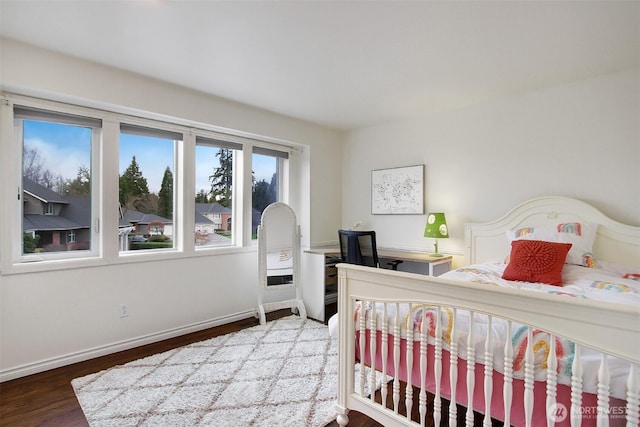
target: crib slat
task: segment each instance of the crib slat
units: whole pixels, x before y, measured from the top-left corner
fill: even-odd
[[[422,304],[421,311],[420,349],[420,384],[419,403],[420,425],[425,427],[427,408],[426,380],[427,370],[427,340],[429,328],[429,323],[427,313],[427,306]]]
[[[388,316],[387,303],[385,302],[383,306],[382,327],[382,378],[383,378],[381,390],[382,401],[382,405],[386,407],[387,397],[387,387],[385,386],[387,379],[387,368],[388,346]]]
[[[394,411],[397,414],[399,410],[400,394],[399,366],[400,362],[400,354],[401,332],[401,328],[399,318],[399,303],[396,303],[395,309],[394,322],[394,348],[393,352],[394,368],[393,393]]]
[[[487,325],[487,335],[485,339],[484,382],[485,408],[485,413],[483,421],[484,427],[491,427],[492,423],[491,420],[491,403],[493,388],[493,353],[492,330],[492,316],[489,315]]]
[[[609,419],[608,415],[610,411],[609,399],[610,385],[610,378],[608,364],[608,359],[607,355],[603,353],[601,359],[601,361],[598,373],[597,400],[597,427],[607,427],[609,424]]]
[[[360,373],[360,380],[359,385],[360,387],[359,394],[364,397],[365,374],[364,363],[365,358],[366,332],[366,309],[367,301],[363,300],[361,303],[359,317],[359,333],[360,355],[361,366]]]
[[[441,306],[437,306],[436,315],[435,348],[434,373],[435,383],[434,410],[433,409],[434,426],[439,426],[441,419],[441,394],[440,390],[441,386],[442,366],[442,331],[441,310]]]
[[[627,398],[626,413],[627,427],[637,427],[640,423],[639,409],[640,403],[640,382],[638,382],[636,371],[637,371],[637,367],[634,363],[630,363],[630,370],[627,382]]]
[[[524,375],[525,379],[524,388],[524,401],[525,421],[526,427],[531,426],[532,422],[533,408],[533,403],[534,397],[533,393],[534,373],[533,331],[531,327],[527,327],[527,343],[525,353],[525,362]]]
[[[474,421],[473,404],[473,397],[475,390],[475,360],[474,327],[474,311],[469,311],[469,331],[467,337],[467,406],[465,422],[467,427],[473,426]]]
[[[546,407],[548,411],[551,408],[555,408],[556,401],[557,371],[557,364],[556,347],[555,336],[551,334],[549,337],[549,354],[547,360],[547,369],[546,376],[547,380],[546,387]],[[555,417],[551,416],[551,414],[547,414],[547,427],[553,427],[555,423]]]
[[[457,387],[458,365],[458,344],[456,336],[456,328],[457,310],[454,306],[452,309],[451,321],[452,325],[451,331],[450,352],[450,385],[451,395],[449,409],[449,426],[454,426],[457,422],[457,412],[456,395]]]
[[[581,346],[575,343],[574,358],[572,365],[571,390],[571,409],[570,413],[571,419],[571,427],[580,427],[582,420],[581,412],[583,383],[583,370],[581,356]]]
[[[371,313],[370,318],[370,363],[371,365],[369,382],[370,386],[370,399],[373,403],[375,401],[376,379],[376,363],[377,335],[377,319],[376,302],[372,301]]]
[[[413,314],[411,308],[410,309],[407,322],[406,355],[407,377],[407,382],[405,392],[405,403],[407,415],[407,419],[411,420],[411,415],[413,404],[412,376],[413,372],[413,323]]]
[[[505,425],[510,425],[510,420],[512,399],[513,391],[512,393],[513,371],[513,347],[511,339],[512,321],[507,321],[506,337],[507,337],[504,350],[504,376],[503,391],[504,417]]]

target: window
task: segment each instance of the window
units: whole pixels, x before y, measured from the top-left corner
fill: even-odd
[[[22,247],[21,254],[28,259],[37,253],[39,259],[72,257],[95,250],[96,232],[92,226],[97,216],[92,192],[96,184],[93,178],[93,167],[96,157],[101,120],[26,107],[14,106],[15,127],[22,153],[22,189],[18,198],[21,203],[21,215]]]
[[[182,133],[122,123],[120,127],[119,156],[119,199],[122,215],[119,226],[126,231],[119,234],[120,239],[127,239],[127,243],[118,245],[126,250],[141,250],[175,248],[174,223],[174,179],[176,142],[182,140]]]
[[[196,189],[195,210],[196,214],[195,229],[195,244],[197,248],[208,247],[229,246],[235,244],[235,237],[233,233],[234,214],[233,210],[234,184],[234,157],[236,152],[242,150],[242,144],[198,136],[196,140],[196,154],[195,183]]]
[[[0,163],[3,171],[13,171],[2,185],[14,201],[0,206],[3,233],[11,237],[0,241],[0,267],[3,273],[63,269],[108,263],[133,262],[151,257],[166,258],[190,256],[199,250],[221,252],[252,244],[264,207],[276,201],[288,202],[290,154],[286,146],[214,129],[211,125],[180,124],[4,93],[0,106],[0,133],[14,144],[0,144]]]
[[[252,188],[252,238],[257,239],[257,228],[260,223],[262,213],[269,204],[279,201],[286,201],[284,198],[284,185],[286,172],[288,164],[288,153],[261,147],[253,147],[252,164],[253,183]]]

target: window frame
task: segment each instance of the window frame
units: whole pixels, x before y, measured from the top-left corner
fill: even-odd
[[[246,145],[241,142],[236,138],[226,135],[222,135],[215,133],[209,133],[199,132],[194,135],[194,164],[197,159],[196,151],[198,146],[214,148],[225,148],[233,150],[232,163],[232,183],[231,226],[232,237],[230,245],[222,245],[218,246],[210,245],[199,246],[195,244],[195,238],[193,239],[194,250],[198,252],[215,251],[227,248],[232,248],[243,247],[242,229],[243,219],[241,204],[237,200],[243,196],[243,183],[245,179],[242,170],[241,165],[247,149]],[[194,181],[193,189],[194,193],[193,201],[194,200],[193,206],[195,211],[195,194],[196,190]],[[196,230],[194,222],[193,232],[195,237]],[[194,166],[194,180],[196,169]],[[234,220],[237,216],[238,220]]]
[[[61,106],[57,108],[37,102],[19,101],[3,108],[10,108],[12,135],[10,139],[17,172],[12,175],[17,190],[16,203],[12,206],[11,225],[11,246],[10,250],[12,265],[29,265],[42,262],[46,263],[67,262],[83,259],[99,259],[102,255],[99,225],[101,221],[99,191],[101,184],[101,168],[102,120],[96,114],[84,109]],[[23,200],[24,194],[23,181],[24,124],[25,120],[57,123],[65,125],[91,128],[90,155],[91,187],[90,191],[91,197],[90,209],[91,213],[89,232],[91,237],[89,249],[31,254],[24,254],[22,246],[23,240]],[[55,215],[55,208],[52,204],[46,203],[44,215]],[[26,117],[16,117],[15,109],[22,112],[18,115]],[[82,123],[82,118],[86,118],[87,123]],[[27,116],[33,111],[31,118]],[[51,120],[46,120],[49,114]],[[73,122],[76,118],[80,122]],[[69,238],[65,232],[65,239]]]
[[[182,228],[177,224],[177,218],[181,216],[178,212],[180,208],[177,204],[179,187],[181,181],[178,176],[180,154],[184,142],[185,136],[184,131],[173,126],[161,123],[123,116],[118,120],[119,130],[117,148],[118,170],[120,166],[119,162],[120,154],[120,137],[123,133],[133,135],[166,139],[170,136],[174,137],[172,153],[173,167],[172,175],[173,175],[173,216],[171,220],[172,232],[172,247],[168,248],[147,249],[139,250],[118,250],[118,258],[140,257],[149,254],[179,252],[181,247],[181,232]],[[117,181],[119,190],[119,179],[120,175],[118,171]],[[120,206],[118,212],[122,212],[122,206]]]
[[[287,203],[289,203],[289,198],[291,193],[290,188],[290,177],[291,163],[294,151],[291,147],[286,147],[278,146],[274,147],[254,146],[253,150],[253,154],[255,154],[271,156],[276,158],[276,171],[278,178],[278,188],[277,201]]]
[[[251,154],[255,145],[284,152],[295,153],[298,149],[295,143],[194,121],[170,117],[151,112],[132,110],[128,108],[68,98],[53,98],[47,93],[36,99],[33,93],[26,94],[2,91],[0,95],[0,137],[11,144],[0,144],[0,167],[11,176],[0,188],[0,196],[5,200],[16,200],[22,189],[22,125],[16,126],[14,118],[14,106],[44,110],[63,115],[84,116],[101,120],[101,131],[92,131],[91,154],[91,212],[91,250],[66,251],[46,257],[22,254],[22,208],[17,203],[3,203],[0,207],[0,234],[7,237],[0,240],[0,274],[4,275],[141,262],[256,251],[256,242],[251,239]],[[118,235],[104,234],[102,230],[118,228],[118,213],[119,163],[119,131],[121,122],[183,133],[182,142],[175,144],[174,197],[174,231],[176,235],[173,249],[137,251],[141,254],[121,256]],[[243,147],[234,153],[233,165],[234,181],[232,209],[234,245],[196,248],[194,236],[195,228],[195,155],[196,135],[239,144]],[[291,183],[288,171],[279,178],[279,198],[284,202],[289,202]],[[287,171],[293,166],[290,156]]]
[[[269,156],[274,157],[276,161],[277,189],[276,202],[290,203],[291,187],[290,189],[291,162],[293,151],[291,147],[276,146],[272,147],[267,147],[260,145],[253,145],[251,152],[251,165],[253,162],[253,155]],[[248,223],[249,237],[252,246],[257,246],[257,239],[252,239],[252,224]],[[253,205],[252,194],[250,194],[250,205],[252,211]],[[252,187],[252,173],[250,173],[248,178]],[[254,170],[250,167],[250,171]]]

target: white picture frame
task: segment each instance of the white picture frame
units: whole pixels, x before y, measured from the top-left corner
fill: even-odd
[[[375,215],[388,214],[424,214],[424,165],[408,166],[384,169],[372,170],[371,175],[371,213]]]

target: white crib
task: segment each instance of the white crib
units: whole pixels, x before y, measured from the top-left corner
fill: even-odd
[[[638,426],[640,394],[640,304],[626,304],[526,291],[345,264],[339,264],[339,313],[338,317],[339,357],[338,424],[347,425],[349,409],[359,411],[385,425],[472,425],[478,413],[486,426],[492,425],[492,418],[508,425],[617,425]],[[508,244],[503,231],[525,224],[541,224],[558,221],[580,221],[599,224],[594,253],[596,260],[619,262],[640,269],[640,228],[627,226],[613,221],[583,202],[564,198],[541,198],[520,205],[500,220],[487,224],[467,225],[468,261],[476,263],[508,254]],[[355,360],[361,360],[374,368],[370,378],[360,378],[361,389],[366,381],[373,382],[387,372],[391,386],[380,389],[381,404],[355,387]],[[413,421],[410,414],[415,406],[419,415]],[[458,403],[467,408],[464,412],[458,410]]]

